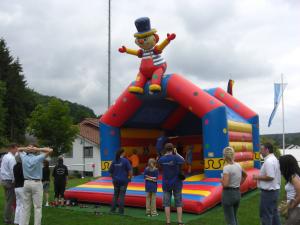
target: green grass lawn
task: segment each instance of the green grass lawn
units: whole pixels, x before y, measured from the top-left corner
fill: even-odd
[[[67,225],[121,225],[153,225],[164,224],[164,215],[163,211],[159,211],[160,215],[157,217],[149,218],[145,216],[145,210],[143,209],[132,208],[126,207],[125,212],[126,216],[112,215],[108,214],[109,207],[105,206],[101,206],[99,210],[104,213],[98,217],[94,213],[95,209],[91,204],[86,208],[72,207],[58,208],[43,207],[43,213],[42,224],[47,225],[58,225],[62,224]],[[238,214],[240,225],[258,225],[259,223],[258,209],[259,201],[259,191],[255,190],[243,196],[240,206]],[[223,216],[222,206],[217,206],[205,213],[200,215],[188,214],[184,214],[183,219],[187,225],[221,225],[225,224]],[[84,179],[73,179],[68,181],[68,187],[73,187],[83,183],[90,181],[89,177]],[[0,189],[0,212],[1,220],[2,222],[3,205],[4,199],[3,192],[3,188]],[[173,224],[176,224],[176,213],[172,213],[172,218]],[[51,184],[50,192],[53,193],[53,184]],[[52,193],[51,199],[54,197]]]

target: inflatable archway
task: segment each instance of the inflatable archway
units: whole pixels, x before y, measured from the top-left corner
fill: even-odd
[[[149,90],[149,82],[145,85],[143,96],[130,93],[127,88],[105,114],[100,118],[100,145],[102,169],[102,178],[92,182],[70,189],[66,191],[66,198],[74,198],[80,201],[110,203],[113,195],[113,187],[108,173],[108,169],[118,149],[123,147],[129,156],[133,149],[137,149],[141,160],[140,169],[141,174],[148,158],[156,155],[155,144],[162,131],[166,131],[169,135],[174,136],[174,143],[181,143],[184,152],[192,143],[195,147],[192,167],[193,175],[184,180],[183,191],[183,210],[187,212],[200,213],[220,202],[222,189],[219,179],[223,169],[222,149],[227,146],[231,146],[236,150],[235,158],[248,173],[248,178],[241,188],[242,193],[256,187],[256,183],[251,179],[253,174],[258,172],[260,166],[259,153],[259,122],[258,115],[248,107],[220,88],[204,90],[177,74],[170,74],[163,77],[161,83],[161,92],[153,93]],[[125,200],[125,205],[144,207],[145,203],[144,181],[142,175],[134,178],[129,185]],[[157,207],[162,207],[162,197],[161,182],[158,182]]]

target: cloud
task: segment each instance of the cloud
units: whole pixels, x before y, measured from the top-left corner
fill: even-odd
[[[192,46],[187,46],[181,49],[180,53],[178,56],[175,49],[170,50],[169,56],[171,65],[172,62],[174,71],[180,71],[184,74],[188,74],[197,77],[201,80],[222,81],[226,80],[230,77],[236,79],[247,79],[255,77],[264,76],[268,75],[272,73],[272,69],[271,65],[263,60],[261,60],[253,55],[248,55],[245,53],[235,50],[234,46],[231,46],[220,43],[216,46],[211,46],[204,44],[195,42]],[[176,45],[184,46],[183,42]]]
[[[180,73],[204,89],[219,86],[226,88],[227,79],[232,78],[236,81],[234,92],[236,97],[259,113],[262,133],[275,133],[280,131],[281,122],[279,112],[270,129],[266,127],[268,117],[273,107],[273,81],[280,81],[280,74],[284,73],[289,85],[286,94],[286,131],[299,131],[297,114],[300,110],[300,105],[296,98],[299,94],[297,85],[300,81],[298,77],[299,72],[300,42],[298,25],[300,4],[294,0],[258,1],[249,0],[243,1],[217,1],[167,0],[156,4],[150,1],[142,0],[137,3],[129,0],[112,1],[111,22],[111,53],[112,103],[137,75],[140,58],[118,53],[117,49],[123,45],[136,49],[133,35],[136,31],[134,20],[141,16],[149,16],[153,27],[157,29],[161,39],[165,38],[167,33],[176,33],[177,37],[165,50],[163,54],[168,63],[168,73]],[[20,58],[29,86],[43,94],[52,95],[90,107],[99,115],[107,109],[107,70],[108,55],[107,51],[108,35],[107,25],[108,19],[108,5],[106,1],[90,0],[84,3],[79,0],[45,0],[38,3],[34,0],[1,0],[0,5],[0,30],[14,56]]]
[[[235,12],[235,5],[234,1],[227,0],[221,1],[213,1],[205,0],[200,3],[196,1],[178,1],[177,7],[176,14],[180,15],[183,22],[183,27],[188,34],[192,34],[205,35],[205,33],[209,33],[213,30],[217,29],[218,27],[223,25],[228,20],[234,16]]]

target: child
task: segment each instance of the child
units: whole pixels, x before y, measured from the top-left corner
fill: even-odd
[[[139,172],[139,168],[138,167],[140,162],[139,161],[139,157],[137,153],[137,150],[135,149],[134,148],[133,153],[129,158],[130,162],[131,161],[133,172],[133,176],[137,176]]]
[[[192,162],[193,152],[194,146],[192,145],[190,145],[186,153],[186,157],[185,158],[188,168],[188,174],[191,174],[192,168]]]
[[[157,183],[158,175],[159,173],[157,168],[156,167],[156,161],[154,158],[150,158],[148,162],[148,168],[147,166],[144,172],[145,182],[145,190],[147,194],[146,199],[146,215],[149,216],[158,216],[158,214],[156,210],[156,201]]]
[[[50,180],[50,175],[49,162],[48,160],[44,160],[43,165],[44,165],[43,167],[43,171],[42,175],[43,173],[42,180],[43,186],[43,190],[45,198],[45,206],[48,207],[49,205],[49,196]]]

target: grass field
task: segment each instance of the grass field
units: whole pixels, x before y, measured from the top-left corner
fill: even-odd
[[[144,215],[146,210],[142,209],[130,208],[126,207],[125,212],[125,216],[113,215],[108,214],[109,207],[104,206],[99,209],[103,214],[99,216],[94,215],[95,207],[89,204],[88,208],[81,208],[77,207],[73,208],[57,208],[43,207],[43,213],[42,224],[45,225],[97,225],[134,225],[153,225],[164,224],[164,215],[163,211],[159,211],[160,215],[157,217],[149,218]],[[238,214],[240,225],[259,225],[258,207],[259,203],[259,191],[255,190],[243,196]],[[184,214],[183,219],[186,225],[221,225],[225,224],[223,216],[223,212],[221,206],[217,206],[202,215]],[[85,179],[73,179],[68,182],[68,187],[72,187],[89,181],[91,179],[87,178]],[[0,212],[1,220],[2,222],[3,205],[4,201],[3,188],[0,189]],[[176,224],[176,213],[173,213],[172,218],[173,224]],[[53,186],[51,183],[51,193],[53,193]]]

